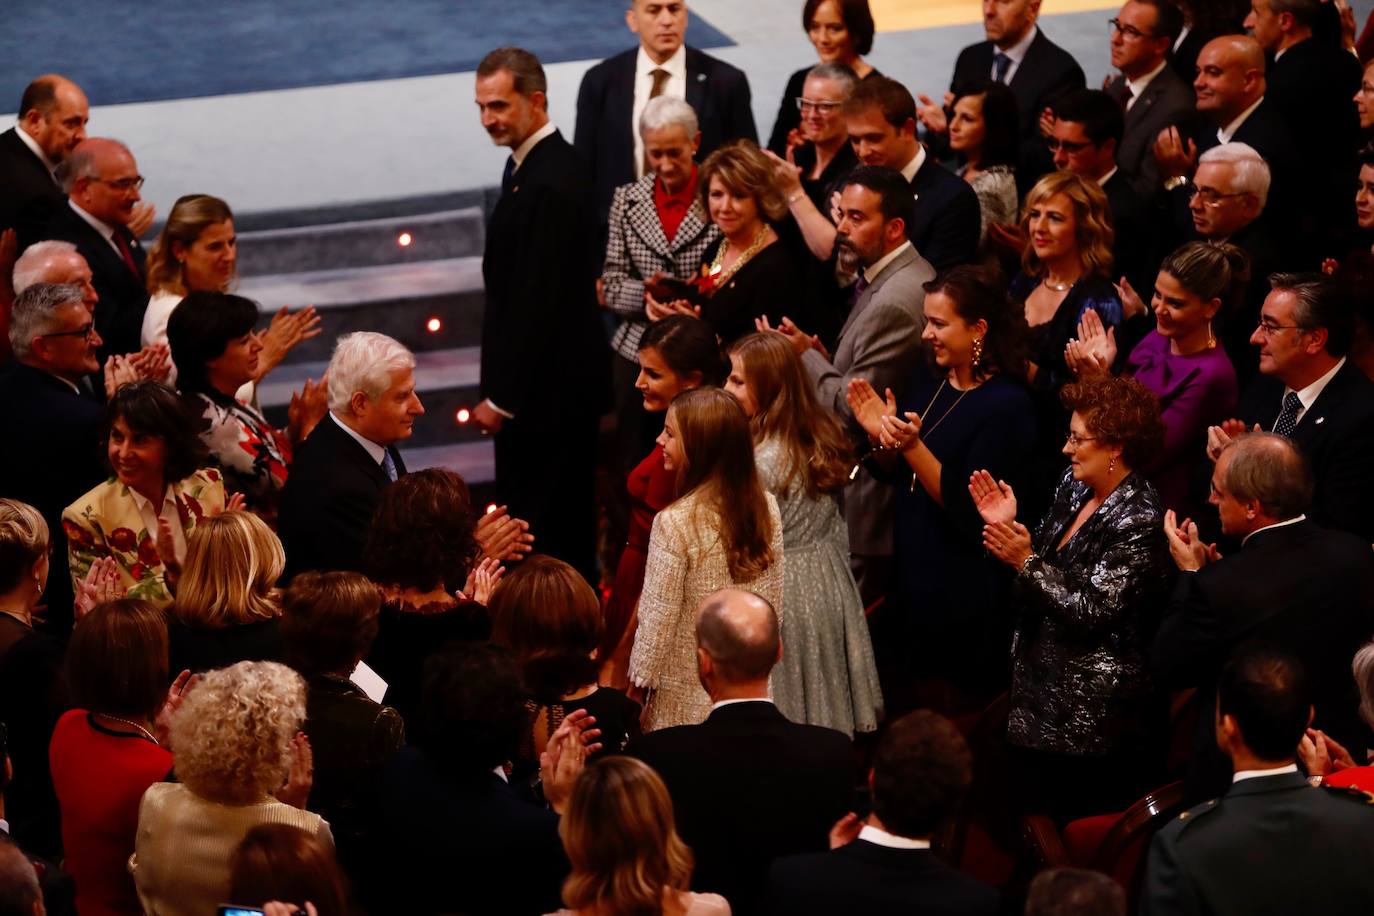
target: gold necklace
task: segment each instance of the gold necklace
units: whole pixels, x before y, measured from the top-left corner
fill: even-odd
[[[739,257],[729,269],[725,269],[723,265],[724,256],[731,245],[728,239],[723,242],[714,257],[708,273],[716,289],[722,287],[728,279],[736,273],[762,248],[768,232],[768,225],[764,224],[750,245],[741,253]]]
[[[926,429],[925,421],[937,399],[944,389],[948,381],[948,378],[944,379],[929,403],[926,409],[920,416],[922,423],[922,429],[921,434],[922,438],[927,438],[958,405],[971,389],[962,390],[954,402],[930,427]]]

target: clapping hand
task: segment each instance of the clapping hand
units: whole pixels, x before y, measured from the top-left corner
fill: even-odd
[[[1195,143],[1180,133],[1177,127],[1168,127],[1159,134],[1153,148],[1153,154],[1158,164],[1162,177],[1166,179],[1173,177],[1190,177],[1195,172],[1198,159],[1198,151]]]
[[[842,816],[832,827],[829,833],[829,849],[834,850],[849,844],[857,838],[862,829],[864,822],[856,813],[851,812]]]
[[[1114,335],[1114,328],[1105,328],[1098,313],[1090,308],[1079,321],[1076,339],[1069,341],[1065,353],[1066,365],[1078,376],[1109,373],[1118,353]]]
[[[924,94],[918,94],[917,118],[932,133],[942,134],[948,132],[948,119],[944,106],[952,103],[952,94],[947,93],[943,104],[939,104]]]
[[[189,670],[182,670],[169,688],[166,698],[154,721],[154,730],[161,745],[171,751],[171,721],[189,693],[199,682],[202,676],[193,673]]]
[[[1133,287],[1127,278],[1123,275],[1118,283],[1114,285],[1123,306],[1123,315],[1126,320],[1147,313],[1147,307],[1142,298]]]
[[[783,316],[779,324],[775,327],[770,324],[766,315],[755,319],[756,330],[761,333],[771,332],[781,334],[792,346],[799,355],[811,349],[817,349],[828,361],[829,355],[817,336],[805,334],[790,318]]]
[[[133,206],[131,210],[129,219],[126,223],[126,228],[137,238],[143,237],[151,227],[155,219],[156,209],[152,203],[144,201]]]
[[[471,568],[463,590],[463,596],[481,605],[486,606],[497,583],[505,572],[505,568],[497,558],[484,557]]]
[[[695,306],[685,299],[676,299],[665,303],[657,301],[647,290],[644,294],[646,316],[652,321],[657,321],[675,314],[682,314],[692,317],[699,317],[701,312],[701,306]]]
[[[897,407],[894,392],[888,387],[885,392],[886,400],[880,399],[869,381],[863,378],[854,378],[849,381],[846,393],[846,400],[855,418],[868,434],[872,443],[878,444],[881,439],[883,418],[888,415],[895,416]]]
[[[560,726],[550,737],[545,749],[540,755],[540,773],[546,800],[556,812],[563,814],[574,782],[585,767],[585,757],[601,749],[601,744],[595,740],[602,732],[594,727],[597,720],[584,709],[578,709],[567,715]]]
[[[772,166],[776,183],[786,197],[790,199],[794,194],[802,190],[801,168],[794,163],[793,159],[795,147],[789,142],[786,160],[770,150],[762,150]],[[806,142],[802,139],[799,145]]]
[[[1333,739],[1320,730],[1308,728],[1300,742],[1298,755],[1308,775],[1325,777],[1337,771],[1357,766],[1350,752]]]
[[[1041,113],[1038,120],[1038,126],[1041,136],[1048,139],[1053,133],[1054,128],[1057,123],[1057,118],[1052,108],[1046,107]]]
[[[103,379],[105,392],[107,400],[113,399],[116,392],[125,385],[140,381],[136,369],[132,366],[128,357],[120,354],[114,354],[107,357],[103,370]]]
[[[475,526],[474,535],[482,549],[483,557],[509,562],[521,560],[533,550],[534,535],[529,532],[529,522],[509,515],[507,506],[501,505],[481,516]]]
[[[285,783],[274,795],[278,802],[305,810],[313,783],[313,752],[307,736],[302,732],[298,732],[290,741],[290,765]]]
[[[78,621],[99,605],[122,598],[126,593],[118,562],[112,557],[107,556],[94,559],[86,575],[78,585],[77,592],[74,601],[74,617]]]
[[[1029,530],[1019,522],[995,522],[984,525],[983,542],[985,548],[999,560],[1016,569],[1021,569],[1032,554],[1032,544]]]
[[[260,380],[284,360],[287,354],[297,345],[322,333],[321,320],[314,307],[310,306],[293,313],[285,305],[273,317],[268,328],[261,336],[261,348],[255,380]]]
[[[884,448],[905,452],[913,447],[920,441],[921,419],[918,413],[906,411],[904,420],[893,414],[887,414],[882,417],[879,441]]]
[[[1017,509],[1016,499],[1012,488],[1004,481],[995,480],[987,470],[978,470],[971,475],[969,485],[970,494],[980,515],[987,524],[1009,524],[1015,521]]]
[[[328,411],[327,388],[327,372],[318,383],[308,378],[299,392],[293,392],[288,408],[287,434],[293,443],[299,443],[305,440]]]
[[[164,568],[164,580],[169,590],[174,592],[181,570],[181,565],[175,554],[175,542],[169,521],[164,517],[159,516],[157,523],[157,532],[154,539],[154,545]]]
[[[1207,544],[1202,541],[1197,525],[1189,519],[1185,519],[1180,523],[1174,510],[1166,510],[1163,528],[1168,542],[1171,555],[1177,567],[1183,571],[1197,571],[1203,566],[1222,558],[1215,543]]]
[[[1224,421],[1221,425],[1208,427],[1207,438],[1207,456],[1214,464],[1226,446],[1239,436],[1245,435],[1248,431],[1243,421],[1234,418]],[[1253,428],[1253,432],[1262,432],[1261,428],[1257,423]]]

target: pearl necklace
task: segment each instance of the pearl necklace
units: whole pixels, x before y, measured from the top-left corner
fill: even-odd
[[[160,743],[154,735],[146,728],[136,722],[106,713],[93,713],[96,715],[107,720],[123,724],[135,729],[144,737],[155,745],[160,745]]]
[[[1073,282],[1067,282],[1060,284],[1051,283],[1047,274],[1041,281],[1043,286],[1055,292],[1064,292],[1072,288]]]

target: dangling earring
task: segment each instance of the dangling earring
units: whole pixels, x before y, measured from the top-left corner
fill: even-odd
[[[980,366],[983,354],[983,338],[975,338],[972,344],[972,349],[971,364],[973,369],[977,370]]]
[[[1114,473],[1115,470],[1116,458],[1115,456],[1111,456],[1109,460],[1109,469],[1108,467],[1109,474]]]
[[[1207,325],[1207,342],[1206,346],[1208,350],[1212,350],[1216,348],[1217,342],[1213,336],[1212,323],[1209,318]]]

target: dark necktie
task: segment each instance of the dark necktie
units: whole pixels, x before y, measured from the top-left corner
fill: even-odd
[[[142,279],[142,275],[135,261],[132,256],[131,250],[119,231],[115,230],[112,234],[112,240],[122,257],[126,265],[136,278]]]
[[[1128,109],[1130,101],[1133,97],[1133,92],[1125,79],[1122,79],[1120,84],[1111,89],[1109,93],[1118,103],[1124,111]]]
[[[661,96],[671,75],[666,69],[656,68],[649,72],[653,80],[649,96],[650,100]],[[646,149],[643,159],[643,173],[647,174],[652,171]]]
[[[512,178],[516,168],[516,163],[512,154],[507,160],[503,172],[501,183],[502,195],[509,193],[512,187]]]
[[[861,273],[854,285],[851,295],[849,303],[851,310],[855,307],[870,284]]]
[[[1273,432],[1287,438],[1291,438],[1298,421],[1298,414],[1301,409],[1302,405],[1300,400],[1295,392],[1290,392],[1285,395],[1281,411],[1273,428]]]
[[[1011,57],[1000,51],[994,53],[994,72],[993,77],[995,82],[1005,83],[1007,74],[1011,66]]]

